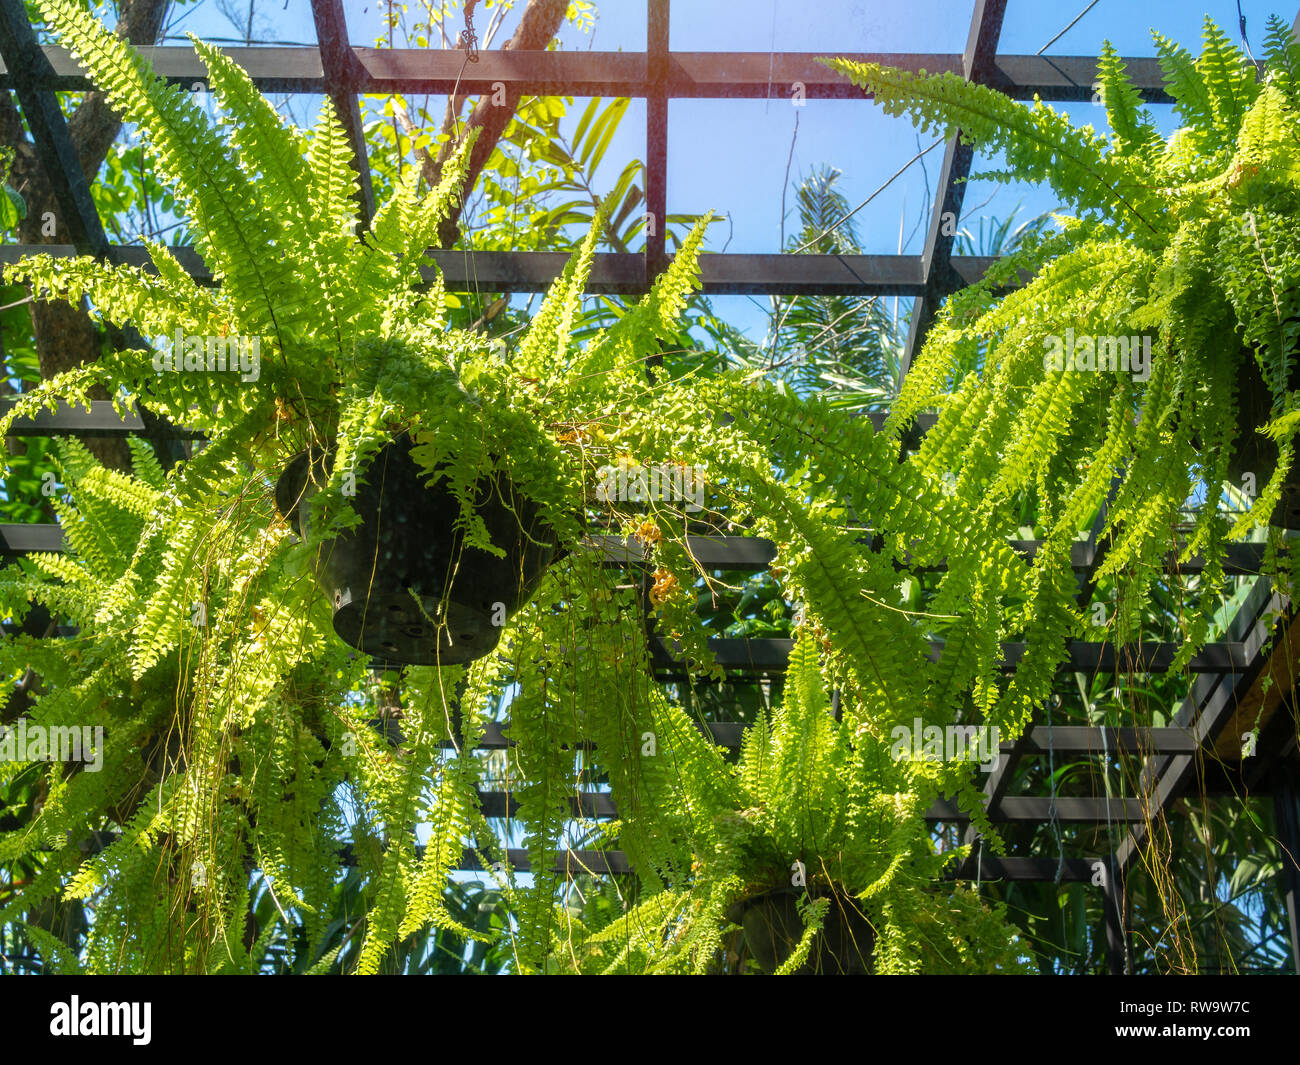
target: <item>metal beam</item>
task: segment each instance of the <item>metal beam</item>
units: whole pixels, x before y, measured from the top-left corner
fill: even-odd
[[[448,95],[454,90],[466,95],[490,94],[498,81],[525,95],[646,98],[648,92],[645,54],[632,52],[550,52],[480,51],[480,62],[462,71],[463,54],[455,50],[353,47],[349,49],[358,63],[357,91],[372,94],[395,93]],[[689,52],[668,52],[664,88],[670,99],[788,99],[796,82],[808,99],[864,99],[864,92],[818,60],[824,53]],[[1097,73],[1096,56],[997,55],[986,75],[988,85],[1016,99],[1067,102],[1091,99]],[[330,88],[319,50],[311,46],[231,47],[221,50],[241,66],[262,92],[323,94]],[[187,86],[206,77],[206,69],[190,46],[139,46],[137,50],[164,80]],[[48,45],[33,49],[45,59],[31,86],[40,90],[83,91],[91,86],[81,67],[62,46]],[[964,74],[963,55],[952,53],[853,53],[835,51],[836,56],[919,72]],[[1157,59],[1127,56],[1124,61],[1136,89],[1148,103],[1170,103]],[[0,88],[13,88],[14,71],[6,65],[0,69]]]
[[[1069,726],[1055,726],[1049,730],[1045,725],[1035,725],[1028,729],[1018,741],[1000,743],[1000,751],[1005,754],[1018,747],[1022,755],[1073,754],[1095,755],[1104,753],[1146,756],[1160,754],[1193,753],[1199,748],[1196,737],[1185,728]]]
[[[949,267],[957,224],[960,218],[974,152],[973,145],[964,143],[960,130],[949,141],[946,147],[922,258],[926,289],[914,302],[907,342],[902,356],[900,374],[905,376],[919,351],[942,300],[963,286],[961,280]],[[962,72],[967,81],[985,85],[992,80],[998,41],[1005,14],[1006,0],[976,0],[968,42],[962,61]]]
[[[1052,881],[1058,878],[1063,882],[1090,882],[1095,864],[1105,859],[1086,857],[1064,859],[1024,857],[984,857],[980,874],[981,881]],[[571,875],[626,875],[633,872],[625,852],[613,850],[563,850],[558,853],[550,868]],[[505,860],[511,873],[527,873],[533,869],[528,851],[521,848],[510,848],[505,851]],[[81,846],[88,853],[97,853],[116,841],[118,834],[113,832],[92,832]],[[464,847],[456,869],[463,871],[486,871],[477,851]],[[345,844],[338,848],[340,863],[345,866],[355,866],[357,862],[354,846]],[[974,879],[974,874],[967,876],[956,870],[949,870],[944,879]],[[415,851],[417,858],[423,857],[425,847],[417,844]]]
[[[1138,823],[1144,819],[1144,811],[1137,799],[1106,799],[1086,797],[1056,797],[1056,821],[1076,824]],[[1039,823],[1048,819],[1051,798],[1015,796],[1006,798],[992,819],[1001,823]],[[572,814],[587,818],[618,818],[617,806],[609,793],[583,792],[569,796],[567,801]],[[511,818],[519,811],[518,793],[502,791],[479,791],[478,796],[484,817]],[[929,823],[958,823],[968,821],[970,816],[952,800],[940,799],[931,805],[924,816]]]
[[[913,256],[881,255],[734,254],[708,254],[700,258],[701,287],[704,294],[808,294],[854,296],[916,295],[925,289],[919,260]],[[436,268],[442,272],[447,289],[454,292],[496,291],[543,292],[560,275],[570,256],[562,252],[473,252],[434,250],[427,256],[433,265],[421,268],[426,282],[433,282]],[[648,291],[643,255],[635,253],[600,253],[595,256],[586,292],[635,295]],[[73,245],[0,244],[0,263],[16,262],[25,256],[38,253],[59,257],[79,254]],[[156,272],[145,248],[111,244],[107,250],[108,261]],[[201,284],[213,284],[211,271],[191,247],[170,249],[179,263]],[[965,284],[978,281],[996,260],[985,257],[958,257],[952,265]]]
[[[1060,668],[1071,672],[1116,674],[1161,673],[1169,671],[1180,646],[1172,642],[1152,642],[1120,646],[1082,641],[1070,641],[1067,659]],[[785,670],[793,640],[777,638],[715,638],[708,642],[719,666],[731,672],[763,674],[779,673]],[[1243,643],[1218,642],[1206,644],[1187,666],[1190,673],[1223,674],[1244,673],[1251,665],[1254,649]],[[677,658],[665,639],[657,637],[651,640],[652,662],[660,679],[681,678],[687,674],[687,663]],[[1003,642],[999,670],[1012,673],[1025,652],[1024,642]],[[943,651],[942,641],[931,641],[930,659],[937,662]]]
[[[1129,954],[1125,907],[1126,901],[1126,879],[1122,871],[1118,871],[1112,854],[1106,864],[1107,872],[1102,882],[1103,900],[1103,928],[1106,945],[1107,967],[1110,975],[1125,975],[1129,973]]]
[[[57,411],[42,411],[34,416],[15,420],[9,434],[14,437],[69,435],[81,437],[119,437],[147,432],[138,414],[119,417],[111,401],[92,401],[90,410],[60,402]],[[774,543],[760,538],[717,536],[691,536],[686,543],[703,570],[751,571],[765,568],[776,555]],[[645,563],[644,547],[633,537],[599,534],[587,537],[586,546],[602,554],[609,565],[639,565]],[[1258,571],[1263,544],[1229,545],[1227,573],[1251,574]],[[1230,644],[1208,651],[1200,661],[1212,672],[1235,662],[1237,653]],[[1078,652],[1078,661],[1086,662],[1091,670],[1114,665],[1114,647],[1090,657],[1087,651]],[[41,550],[62,550],[62,542],[55,525],[32,524],[30,530],[49,530],[43,542],[53,545]],[[1027,559],[1033,559],[1041,541],[1010,541],[1012,547]],[[205,438],[199,431],[167,427],[168,439],[200,440]],[[1166,572],[1196,572],[1200,565],[1180,564],[1172,553],[1166,559]],[[1168,661],[1165,645],[1147,644],[1143,653],[1157,655],[1156,661]],[[1006,644],[1008,655],[1016,657],[1023,653],[1023,644]],[[17,401],[10,397],[0,399],[0,416]],[[1110,646],[1079,641],[1080,647],[1106,647]],[[1086,561],[1074,559],[1075,569],[1086,568]],[[885,413],[872,414],[873,420],[883,420]],[[922,572],[941,572],[937,568],[926,568]]]
[[[139,413],[133,410],[125,416],[119,415],[112,400],[92,400],[88,408],[69,404],[60,399],[54,411],[42,410],[32,416],[16,419],[7,434],[16,437],[68,435],[80,437],[123,437],[131,435],[146,435],[148,430]],[[167,439],[184,440],[204,439],[204,435],[194,430],[177,429],[167,426]],[[12,398],[2,398],[0,402],[0,417],[20,401]]]
[[[36,552],[61,552],[63,548],[62,528],[52,524],[0,524],[0,556],[16,556]]]
[[[668,65],[670,22],[670,0],[647,0],[647,53],[645,58],[647,87],[645,196],[647,215],[646,237],[644,253],[644,276],[648,285],[668,266],[666,253],[668,102]]]
[[[356,170],[360,213],[360,229],[365,230],[376,212],[363,125],[357,93],[365,78],[365,73],[349,42],[345,15],[342,0],[311,0],[312,8],[325,83],[353,153],[352,166]]]
[[[38,86],[49,74],[49,65],[44,51],[38,47],[22,0],[0,0],[0,51],[7,73],[4,85],[15,92],[31,133],[34,149],[58,205],[57,232],[67,237],[80,253],[102,256],[108,247],[108,241],[91,195],[89,183],[68,130],[66,120],[55,92]]]
[[[1044,101],[1068,103],[1092,100],[1098,78],[1098,63],[1095,57],[1068,56],[1001,55],[995,59],[995,69],[988,82],[990,86],[1006,93],[1014,99],[1031,102],[1036,96]],[[1136,90],[1147,103],[1171,104],[1173,99],[1166,90],[1164,75],[1157,58],[1125,57],[1122,61]]]
[[[1118,754],[1148,757],[1178,753],[1192,753],[1195,749],[1195,738],[1182,728],[1104,728],[1089,726],[1062,726],[1053,728],[1050,747],[1058,755],[1093,755],[1105,750]],[[753,724],[739,721],[705,722],[694,721],[696,727],[720,747],[735,749],[740,747],[744,734]],[[1046,727],[1033,726],[1016,741],[1004,741],[998,745],[1003,761],[1017,746],[1025,756],[1044,756],[1050,750]],[[513,745],[498,723],[490,722],[485,725],[485,733],[478,747],[482,749],[505,749]],[[583,743],[581,749],[595,749],[593,744]],[[452,741],[445,741],[449,748]]]
[[[998,809],[1008,791],[1019,763],[1029,745],[1034,726],[1030,726],[1014,742],[999,745],[999,756],[996,763],[982,787],[986,810]],[[963,836],[963,843],[980,849],[967,858],[968,866],[982,858],[983,843],[978,827],[972,823],[967,826]]]
[[[1091,824],[1101,825],[1112,823],[1139,824],[1147,819],[1139,799],[1071,797],[1008,796],[1003,798],[997,810],[989,812],[990,820],[996,823],[1046,823],[1053,818],[1052,804],[1055,803],[1054,820],[1060,823]],[[933,823],[966,823],[970,821],[970,815],[959,808],[955,800],[941,799],[933,803],[926,812],[925,819]]]
[[[960,868],[949,872],[945,879],[992,881],[1002,880],[1020,882],[1053,881],[1070,882],[1092,882],[1095,864],[1105,859],[1084,857],[1067,859],[1026,857],[1000,857],[984,855],[977,861],[971,859]]]
[[[980,874],[981,881],[1039,882],[1056,880],[1060,863],[1055,859],[1016,857],[1003,858],[984,857]],[[623,851],[587,851],[562,851],[551,867],[558,872],[620,875],[633,872]],[[1059,869],[1061,882],[1091,882],[1096,858],[1067,858]],[[506,853],[511,872],[531,872],[531,862],[525,849],[510,849]],[[458,869],[480,871],[483,867],[474,851],[466,849]],[[974,879],[974,874],[967,875],[950,872],[945,879]]]
[[[631,873],[632,869],[625,854],[621,851],[567,850],[560,852],[552,864],[552,870],[572,876],[585,875],[625,875]],[[524,873],[532,871],[531,860],[527,850],[511,848],[506,851],[506,861],[511,871]],[[459,869],[473,871],[484,869],[476,852],[468,848],[463,851]],[[422,846],[416,850],[422,852]]]
[[[1277,767],[1274,774],[1273,798],[1282,868],[1280,872],[1286,909],[1294,972],[1300,974],[1300,765],[1293,758],[1288,764]]]

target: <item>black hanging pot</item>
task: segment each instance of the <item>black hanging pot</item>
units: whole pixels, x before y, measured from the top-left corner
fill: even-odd
[[[1239,353],[1237,375],[1238,432],[1228,470],[1228,479],[1236,489],[1242,489],[1246,474],[1254,476],[1256,495],[1262,490],[1276,469],[1279,457],[1279,446],[1270,438],[1256,430],[1270,420],[1273,401],[1272,393],[1266,384],[1254,355],[1249,349],[1243,347]],[[1280,500],[1269,519],[1270,523],[1285,529],[1300,529],[1300,455],[1285,477]],[[1300,362],[1291,371],[1286,388],[1294,390],[1300,388]]]
[[[495,650],[505,620],[529,600],[551,562],[561,555],[554,532],[539,518],[539,506],[523,495],[503,473],[491,474],[480,481],[476,508],[495,546],[505,551],[504,558],[464,545],[464,533],[454,525],[460,509],[444,480],[431,488],[411,453],[413,443],[405,432],[378,452],[350,501],[363,523],[321,544],[313,564],[319,585],[333,598],[333,629],[347,644],[386,662],[416,665],[449,665],[470,662]],[[292,459],[276,485],[276,507],[305,539],[313,520],[313,498],[328,477],[334,453],[304,452]]]
[[[836,890],[814,887],[807,890],[813,898],[829,897],[830,903],[821,929],[814,938],[807,961],[794,972],[800,975],[867,975],[871,973],[875,933],[856,900]],[[727,917],[742,927],[749,952],[763,972],[771,974],[791,956],[803,935],[804,926],[798,911],[797,899],[804,892],[792,886],[745,898],[731,905]]]

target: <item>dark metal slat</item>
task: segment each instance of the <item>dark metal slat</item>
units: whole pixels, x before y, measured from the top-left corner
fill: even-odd
[[[744,254],[707,254],[700,258],[701,288],[707,294],[795,294],[907,296],[919,293],[925,288],[919,260],[916,256]],[[569,258],[565,253],[449,250],[432,250],[427,257],[442,271],[447,288],[452,292],[487,291],[536,292],[545,290],[562,272]],[[590,293],[635,295],[648,291],[643,256],[637,253],[597,253],[586,290]],[[78,254],[74,246],[0,244],[0,263],[10,263],[32,254],[64,256]],[[155,272],[146,248],[115,245],[107,249],[109,261]],[[211,272],[191,247],[173,248],[173,255],[198,283],[212,284]],[[959,263],[964,276],[977,280],[994,260],[970,256]],[[426,283],[434,280],[434,266],[421,268]]]
[[[479,63],[462,71],[463,54],[455,50],[352,47],[361,72],[360,89],[366,93],[449,94],[455,89],[468,96],[491,93],[494,82],[502,82],[526,95],[646,96],[645,53],[481,51]],[[714,52],[673,52],[668,55],[667,91],[670,98],[789,99],[794,83],[801,83],[808,99],[861,99],[861,90],[817,60],[822,53]],[[1091,99],[1097,72],[1097,57],[999,54],[988,77],[989,84],[1015,98],[1068,102]],[[310,46],[228,47],[221,50],[245,68],[263,93],[325,93],[326,75],[318,49]],[[206,70],[190,46],[140,46],[139,50],[161,78],[186,85],[206,77]],[[835,51],[827,53],[914,71],[963,73],[963,56],[953,53],[857,53]],[[90,85],[78,64],[62,46],[46,45],[36,49],[49,62],[33,82],[33,88],[45,90],[85,90]],[[1124,60],[1138,92],[1150,102],[1170,103],[1157,59],[1128,57]],[[0,89],[13,86],[13,72],[7,65],[0,72]]]
[[[364,78],[364,72],[348,41],[347,25],[342,0],[311,0],[311,4],[326,85],[354,155],[353,166],[356,171],[362,228],[367,227],[375,212],[375,206],[363,125],[357,94],[358,89]]]
[[[968,859],[959,872],[950,872],[948,879],[973,880],[978,876],[981,882],[998,880],[1028,882],[1037,881],[1055,881],[1059,876],[1060,882],[1091,882],[1097,862],[1106,863],[1104,858],[1067,858],[1062,862],[1056,858],[1014,857],[1000,857],[984,855],[977,861]]]
[[[59,100],[52,90],[38,86],[49,71],[49,64],[44,52],[38,47],[22,0],[0,0],[0,52],[7,70],[6,86],[15,92],[32,136],[33,146],[45,176],[53,191],[60,212],[55,224],[60,235],[66,235],[81,254],[103,255],[109,243],[90,193],[90,186],[71,138]]]
[[[1124,823],[1129,824],[1144,823],[1146,818],[1141,801],[1137,799],[1074,797],[1056,796],[1055,801],[1055,820],[1060,823],[1091,824]],[[990,820],[996,823],[1046,823],[1050,820],[1053,800],[1049,797],[1027,796],[1004,796],[996,810],[989,812]],[[932,804],[925,816],[929,822],[960,823],[969,821],[969,815],[960,810],[954,800],[942,799]]]
[[[645,199],[648,214],[644,255],[645,277],[648,285],[667,265],[666,248],[668,121],[668,66],[670,11],[670,0],[648,0],[647,15],[646,93],[647,97],[646,124]]]
[[[1118,647],[1083,641],[1072,641],[1063,669],[1082,673],[1158,673],[1167,672],[1178,650],[1178,644],[1153,642]],[[709,641],[719,666],[735,672],[774,673],[785,669],[793,642],[789,639],[765,638],[742,639],[720,638]],[[1245,671],[1252,661],[1245,644],[1230,642],[1208,643],[1189,663],[1188,670],[1193,673],[1233,673]],[[682,676],[685,671],[683,662],[679,661],[664,639],[656,638],[651,645],[654,664],[662,676]],[[1023,642],[1003,643],[1002,672],[1012,671],[1026,650]],[[930,658],[936,661],[942,652],[942,642],[933,641]]]
[[[914,303],[908,336],[899,371],[905,376],[922,347],[926,335],[943,300],[963,286],[963,279],[949,266],[957,224],[960,220],[966,187],[975,149],[958,133],[949,139],[941,168],[922,260],[926,288]],[[962,61],[962,72],[967,81],[979,84],[990,81],[1006,7],[1006,0],[976,0],[968,42]]]
[[[1061,823],[1095,824],[1118,823],[1142,823],[1146,818],[1139,799],[1107,799],[1087,797],[1059,797],[1055,798],[1056,820]],[[989,814],[993,821],[1003,823],[1036,823],[1048,820],[1052,801],[1049,797],[1010,796],[1004,798],[999,808]],[[573,815],[587,818],[618,818],[617,806],[609,794],[585,792],[569,796],[568,803]],[[512,818],[518,813],[519,801],[516,793],[490,790],[478,792],[483,816],[495,818]],[[965,822],[970,818],[952,800],[942,799],[932,803],[924,818],[931,823]]]

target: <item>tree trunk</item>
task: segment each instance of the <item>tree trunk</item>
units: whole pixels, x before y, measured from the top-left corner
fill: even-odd
[[[20,242],[31,244],[67,243],[67,224],[61,223],[53,188],[30,141],[26,139],[18,111],[7,93],[0,97],[0,137],[17,152],[9,181],[23,194],[28,211],[18,230]],[[74,306],[62,301],[37,301],[31,304],[34,337],[43,380],[99,358],[104,341],[101,331],[82,306]],[[88,180],[93,181],[121,127],[120,119],[111,111],[101,91],[88,92],[68,122],[68,132]],[[122,0],[116,34],[136,45],[155,44],[169,0]],[[123,470],[130,469],[130,455],[124,438],[86,438],[85,444],[104,465]],[[54,216],[54,233],[47,235],[46,217]],[[96,389],[94,398],[109,399],[108,391]]]

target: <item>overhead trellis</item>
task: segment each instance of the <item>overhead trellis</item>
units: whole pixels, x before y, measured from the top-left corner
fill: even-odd
[[[1229,547],[1225,574],[1256,579],[1221,641],[1209,643],[1189,663],[1190,691],[1172,725],[1161,728],[1055,726],[1038,718],[1017,742],[1002,744],[1000,761],[983,782],[992,823],[1117,825],[1123,838],[1111,853],[1068,857],[994,857],[979,851],[976,830],[967,826],[965,841],[978,847],[954,877],[1092,883],[1105,891],[1107,957],[1113,973],[1126,969],[1124,883],[1153,827],[1187,795],[1272,795],[1281,843],[1293,955],[1300,970],[1300,775],[1289,676],[1282,668],[1300,652],[1300,626],[1260,571],[1263,544],[1239,544]],[[318,46],[224,48],[264,92],[326,95],[333,100],[356,157],[363,218],[374,213],[359,101],[361,93],[490,94],[501,84],[520,94],[645,98],[646,210],[666,219],[669,99],[788,99],[796,88],[808,99],[867,99],[861,91],[808,53],[673,52],[669,46],[669,0],[647,0],[647,52],[483,51],[472,65],[457,51],[364,48],[350,45],[341,0],[312,0]],[[911,297],[915,303],[901,369],[907,372],[942,301],[983,276],[994,260],[953,254],[952,218],[960,218],[974,150],[955,136],[947,143],[921,255],[711,254],[700,260],[703,293]],[[62,47],[38,45],[22,0],[0,0],[0,87],[15,94],[61,212],[60,243],[39,246],[47,255],[86,255],[153,269],[146,248],[109,244],[70,136],[56,93],[89,88],[83,71]],[[999,54],[998,47],[1007,0],[976,0],[967,45],[961,54],[849,54],[850,58],[913,70],[953,73],[1016,98],[1067,102],[1091,99],[1098,63],[1091,57]],[[1139,795],[1104,798],[1008,795],[1019,760],[1099,756],[1136,758],[1141,766]],[[441,270],[449,291],[541,292],[559,275],[569,257],[563,253],[430,251],[426,276]],[[596,254],[588,288],[592,293],[644,293],[668,264],[663,224],[649,230],[644,253]],[[1177,648],[1170,642],[1123,646],[1077,641],[1062,668],[1087,674],[1146,674],[1168,672]],[[122,419],[106,400],[87,409],[66,408],[14,423],[14,435],[119,436],[147,431],[139,416]],[[736,676],[760,677],[783,672],[793,641],[776,639],[712,640],[719,665]],[[690,547],[705,569],[753,572],[772,562],[773,544],[745,537],[698,537]],[[207,71],[191,47],[140,47],[160,77],[189,87],[206,81]],[[0,556],[62,549],[62,535],[57,525],[0,525]],[[630,873],[621,851],[573,851],[564,852],[559,865],[570,873]],[[1142,99],[1169,103],[1158,60],[1128,57],[1123,62]],[[1072,563],[1083,595],[1089,592],[1107,545],[1098,542],[1099,521],[1090,540],[1074,544]],[[607,536],[595,544],[610,566],[637,566],[641,546]],[[574,815],[610,819],[618,814],[608,795],[591,793],[573,798]],[[486,816],[510,818],[516,799],[507,792],[480,792]],[[945,799],[926,812],[930,823],[969,826],[969,817]],[[705,726],[719,745],[738,748],[745,723],[719,722]],[[656,672],[666,681],[683,675],[684,667],[662,642],[656,644]],[[209,269],[192,249],[180,248],[175,257],[198,282],[212,283]],[[1263,722],[1254,755],[1243,758],[1239,724]],[[1164,564],[1167,574],[1198,573],[1205,560],[1179,561],[1172,552]],[[498,726],[489,727],[480,746],[491,749],[510,745]],[[32,248],[0,245],[0,262],[16,262]],[[507,856],[515,869],[528,870],[528,852],[511,850]],[[1004,666],[1013,667],[1024,645],[1005,644]],[[1031,558],[1040,544],[1019,540],[1014,548]],[[462,868],[479,868],[474,851],[465,851]],[[169,430],[172,439],[193,439],[185,430]]]

